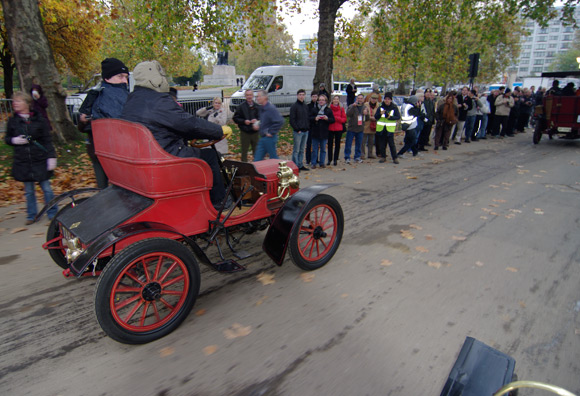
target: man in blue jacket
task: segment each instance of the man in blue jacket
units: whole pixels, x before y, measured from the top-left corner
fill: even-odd
[[[279,132],[284,123],[284,119],[274,105],[269,102],[267,93],[264,89],[257,92],[256,101],[260,105],[259,112],[259,116],[260,122],[253,125],[254,129],[259,131],[260,136],[253,161],[262,161],[267,153],[271,159],[278,159],[276,150]]]

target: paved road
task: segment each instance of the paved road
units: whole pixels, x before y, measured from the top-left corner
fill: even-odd
[[[46,226],[42,224],[12,235],[25,218],[12,207],[1,210],[0,259],[0,395],[439,395],[465,337],[470,335],[514,357],[519,378],[551,382],[580,395],[580,142],[544,141],[533,147],[529,133],[511,139],[465,144],[418,159],[406,159],[400,165],[372,163],[313,171],[303,179],[303,185],[333,181],[344,183],[328,191],[342,203],[346,221],[344,238],[337,255],[325,268],[305,275],[287,260],[282,268],[275,267],[263,253],[249,260],[246,273],[223,275],[203,271],[201,295],[191,315],[177,331],[156,342],[140,346],[121,345],[104,336],[93,315],[93,279],[65,280],[40,246]],[[262,234],[246,240],[245,249],[259,252]],[[261,273],[272,275],[275,283],[264,285],[256,278]]]

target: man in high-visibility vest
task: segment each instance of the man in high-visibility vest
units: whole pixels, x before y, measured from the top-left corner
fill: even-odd
[[[379,150],[377,155],[381,158],[379,162],[383,163],[386,162],[386,145],[388,144],[394,164],[398,164],[397,154],[394,139],[397,122],[401,117],[398,107],[392,102],[392,92],[387,92],[384,97],[382,104],[377,110],[375,117],[377,121],[376,130],[376,137],[379,143],[378,146]]]
[[[420,109],[416,106],[418,101],[417,95],[411,95],[401,107],[401,126],[405,133],[404,144],[403,148],[398,152],[398,157],[405,159],[404,154],[411,148],[414,157],[418,155],[418,149],[416,143],[416,137],[417,119],[420,115]]]

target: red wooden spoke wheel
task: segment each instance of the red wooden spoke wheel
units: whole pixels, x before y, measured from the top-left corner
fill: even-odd
[[[320,194],[310,201],[297,222],[294,226],[290,239],[290,255],[295,264],[302,269],[307,270],[312,270],[320,268],[330,260],[338,248],[342,237],[344,223],[342,210],[335,198],[324,194]]]
[[[95,295],[95,303],[97,318],[103,329],[111,338],[121,342],[134,344],[150,342],[171,332],[187,317],[192,308],[199,290],[200,277],[199,268],[192,253],[184,246],[178,242],[162,238],[154,238],[141,241],[129,246],[111,260],[100,277]]]

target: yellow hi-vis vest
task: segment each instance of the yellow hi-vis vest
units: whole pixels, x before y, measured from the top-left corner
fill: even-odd
[[[386,128],[386,132],[394,133],[396,129],[397,121],[395,120],[389,120],[385,117],[393,114],[382,114],[380,119],[378,120],[377,121],[376,132],[381,132]],[[391,113],[393,113],[393,110],[391,110]]]

